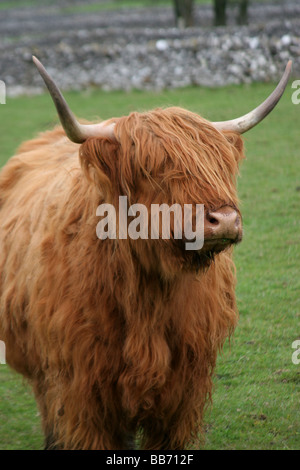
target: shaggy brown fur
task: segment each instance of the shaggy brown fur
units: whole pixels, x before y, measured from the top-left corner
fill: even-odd
[[[0,265],[1,273],[0,338],[6,342],[7,363],[31,381],[41,413],[47,448],[82,449],[126,449],[138,431],[143,449],[183,449],[199,439],[205,406],[211,397],[213,372],[217,353],[236,325],[235,278],[231,249],[216,255],[214,262],[202,269],[192,255],[172,240],[99,240],[96,235],[96,207],[104,201],[118,205],[118,195],[127,195],[130,203],[139,202],[150,207],[151,203],[204,203],[206,208],[218,208],[225,205],[238,206],[235,179],[243,150],[241,138],[235,134],[218,132],[208,121],[179,107],[135,114],[115,120],[118,143],[92,137],[79,147],[68,141],[62,129],[57,128],[23,144],[16,155],[9,161],[0,174]]]

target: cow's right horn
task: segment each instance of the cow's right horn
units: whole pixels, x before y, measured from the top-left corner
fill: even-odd
[[[32,58],[48,89],[55,105],[62,125],[69,139],[76,143],[82,143],[90,137],[96,137],[109,138],[113,140],[117,140],[114,133],[114,123],[105,121],[98,124],[88,124],[86,125],[79,123],[66,102],[59,89],[46,70],[39,60],[34,55]]]
[[[273,109],[276,105],[280,99],[287,85],[290,75],[292,67],[292,61],[290,60],[287,64],[285,71],[279,83],[275,89],[267,99],[261,104],[256,108],[247,114],[241,117],[231,120],[219,122],[213,122],[212,124],[218,129],[222,131],[225,130],[234,131],[240,134],[242,134],[249,130],[262,121]]]

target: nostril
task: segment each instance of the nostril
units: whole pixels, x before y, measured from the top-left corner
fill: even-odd
[[[215,217],[210,214],[207,214],[207,219],[209,223],[213,225],[217,225],[219,224],[219,220]]]

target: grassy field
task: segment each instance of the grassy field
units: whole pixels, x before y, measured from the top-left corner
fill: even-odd
[[[62,6],[62,11],[71,12],[82,12],[108,10],[113,9],[128,8],[134,8],[154,6],[172,6],[172,0],[108,0],[106,1],[101,1],[85,5],[83,3],[81,4],[69,6]],[[50,0],[15,0],[5,1],[5,0],[0,2],[0,10],[3,9],[4,10],[21,7],[22,8],[37,6],[44,6],[53,5],[53,2]],[[211,0],[196,0],[195,3],[198,4],[211,4]]]
[[[243,162],[238,186],[244,220],[244,241],[235,251],[238,281],[237,294],[240,313],[240,321],[230,347],[226,345],[223,354],[219,357],[215,380],[214,404],[206,414],[206,449],[300,449],[300,366],[292,363],[292,342],[300,337],[300,176],[299,133],[300,107],[291,103],[292,89],[288,88],[278,107],[262,124],[245,135],[247,160]],[[157,94],[140,92],[124,93],[106,93],[95,91],[83,94],[69,93],[65,96],[78,116],[93,119],[98,115],[104,118],[126,114],[132,110],[142,110],[158,106],[179,105],[195,111],[212,120],[221,120],[235,117],[246,112],[265,98],[272,89],[272,85],[259,84],[250,86],[230,87],[222,89],[191,88]],[[18,376],[5,365],[0,365],[0,449],[41,449],[43,444],[37,410],[30,391]],[[0,106],[1,123],[0,146],[1,165],[11,156],[20,143],[58,122],[50,97],[43,95],[31,98],[25,97],[7,100],[7,104]]]
[[[81,4],[69,6],[62,6],[61,8],[62,12],[71,13],[89,12],[107,10],[126,8],[134,8],[156,6],[172,6],[172,0],[108,0],[102,2],[87,4],[88,5]],[[54,2],[50,0],[8,0],[10,1],[0,0],[0,10],[4,10],[16,8],[22,8],[53,5]],[[211,5],[213,4],[212,0],[195,0],[195,5]],[[276,3],[284,0],[252,0],[252,3]],[[230,0],[228,5],[234,5],[238,3],[238,0]]]

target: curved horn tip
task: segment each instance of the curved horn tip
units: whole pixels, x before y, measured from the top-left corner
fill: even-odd
[[[287,64],[284,72],[277,86],[274,91],[270,94],[268,98],[256,108],[251,111],[243,116],[238,118],[226,121],[212,123],[217,129],[222,131],[226,130],[230,130],[242,134],[246,132],[262,121],[274,108],[279,101],[285,90],[289,79],[292,67],[292,60],[289,60]]]
[[[290,73],[291,75],[293,61],[291,59],[289,60],[288,61],[281,79],[283,81],[285,77],[288,79],[289,79]]]
[[[33,63],[37,66],[38,69],[41,65],[43,68],[43,65],[42,64],[36,56],[32,55],[32,59]]]
[[[44,81],[55,105],[62,125],[68,137],[72,142],[80,144],[84,142],[87,138],[91,137],[108,138],[116,140],[114,132],[114,125],[113,123],[106,125],[102,122],[98,124],[80,124],[70,109],[61,92],[40,61],[33,55],[32,59]]]
[[[290,59],[287,64],[286,69],[290,69],[288,70],[290,71],[292,67],[292,63],[293,63],[291,59]]]

